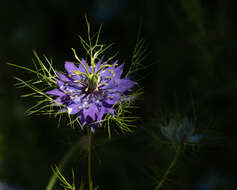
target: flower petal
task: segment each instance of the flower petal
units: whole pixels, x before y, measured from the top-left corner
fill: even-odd
[[[83,110],[82,109],[78,112],[78,116],[80,120],[80,122],[83,128],[87,123],[84,117]]]
[[[72,104],[67,107],[68,111],[68,113],[73,115],[74,114],[78,113],[80,110],[79,108],[80,104]]]
[[[96,64],[95,71],[97,71],[100,67],[103,60],[103,56]]]
[[[104,101],[109,104],[112,104],[113,105],[119,102],[120,98],[120,94],[118,93],[114,94],[110,94],[106,97]]]
[[[56,89],[51,90],[46,92],[45,93],[49,95],[60,96],[64,96],[65,94],[63,92],[56,88]]]
[[[118,79],[118,84],[117,91],[120,92],[124,92],[130,90],[131,90],[131,89],[135,84],[136,86],[136,82],[131,81],[133,80],[127,79],[120,79],[119,81]]]
[[[56,79],[57,84],[60,89],[62,89],[64,86],[64,82],[63,82],[60,80],[58,80]]]
[[[175,139],[173,137],[173,133],[172,129],[167,127],[161,126],[160,129],[163,136],[167,138],[167,139],[171,141],[175,141]]]
[[[63,74],[59,72],[56,72],[60,80],[66,82],[70,81],[70,79]]]
[[[74,74],[76,73],[74,72],[79,70],[78,66],[77,68],[74,63],[70,62],[65,62],[65,66],[64,64],[66,70],[68,73],[68,74],[72,75],[70,74]]]
[[[91,132],[94,133],[95,133],[95,128],[98,126],[95,124],[91,124],[93,125],[90,125]]]
[[[196,134],[192,136],[187,139],[188,142],[191,143],[196,143],[200,141],[202,138],[203,140],[203,135],[201,134]]]
[[[96,119],[98,111],[97,106],[95,104],[91,104],[88,108],[84,108],[83,111],[84,116],[87,120],[87,117],[89,117],[93,120],[91,121],[96,121]]]
[[[186,115],[183,120],[182,125],[184,125],[184,133],[185,137],[191,136],[194,131],[194,126],[191,119],[188,119],[188,118]]]
[[[116,79],[120,79],[121,76],[123,72],[124,64],[122,64],[120,65],[114,69],[115,77]]]
[[[58,106],[59,106],[64,103],[61,101],[61,97],[59,97],[54,100],[55,101],[55,105]]]
[[[100,122],[105,114],[107,113],[105,108],[104,107],[100,107],[102,108],[100,109],[98,114],[97,117],[97,121]]]
[[[88,66],[87,62],[85,61],[85,59],[82,58],[81,61],[82,63],[79,64],[79,67],[78,67],[80,72],[82,72],[82,73],[86,73],[86,71],[84,67],[85,66],[88,72],[91,73],[91,68]],[[82,64],[84,64],[82,65]],[[85,65],[83,66],[83,65]]]

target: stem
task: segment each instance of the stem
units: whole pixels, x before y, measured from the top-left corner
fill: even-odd
[[[92,156],[92,133],[90,127],[88,127],[88,134],[89,138],[88,147],[88,174],[89,186],[89,190],[93,190],[93,184],[91,172],[91,162],[92,158],[91,160]]]
[[[170,173],[175,164],[178,159],[181,152],[181,145],[178,145],[178,147],[176,151],[175,155],[168,168],[164,174],[161,180],[157,186],[156,186],[155,190],[159,190],[162,186],[166,179]]]

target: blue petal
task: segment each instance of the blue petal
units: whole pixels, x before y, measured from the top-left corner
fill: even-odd
[[[95,124],[91,124],[90,127],[92,133],[95,133],[95,129],[97,125]]]
[[[105,114],[106,114],[106,109],[103,107],[101,107],[100,111],[97,116],[97,121],[100,122]]]
[[[76,74],[74,72],[79,70],[79,68],[75,66],[75,64],[71,62],[65,62],[65,66],[64,64],[66,71],[70,74]]]
[[[87,119],[89,117],[93,120],[91,121],[95,121],[97,116],[98,112],[97,106],[95,104],[91,104],[88,108],[84,108],[83,111],[84,117]]]
[[[110,94],[107,96],[106,97],[104,101],[109,104],[113,105],[118,103],[120,99],[120,94],[118,93],[114,94]]]
[[[197,134],[193,135],[193,136],[188,138],[187,141],[190,143],[196,143],[200,141],[202,138],[203,140],[203,135],[201,134]]]
[[[67,107],[68,111],[68,113],[74,115],[72,114],[76,114],[80,111],[79,106],[82,104],[72,104]]]
[[[60,89],[64,86],[64,82],[61,81],[56,79],[57,84]]]
[[[61,97],[59,97],[54,100],[56,102],[55,105],[56,106],[60,106],[60,104],[64,104],[63,103],[61,99]]]
[[[46,94],[50,95],[59,96],[64,96],[65,94],[61,91],[58,89],[52,89],[54,90],[47,91]]]
[[[170,128],[162,126],[160,128],[161,132],[163,135],[164,136],[169,140],[172,141],[174,141],[172,129],[171,131]]]
[[[83,64],[86,68],[89,73],[93,72],[92,71],[91,67],[89,67],[86,61],[82,58],[81,60],[82,64],[79,64],[79,68],[80,72],[86,73],[86,71],[82,65]]]
[[[178,142],[182,142],[186,137],[185,132],[184,130],[186,130],[182,127],[184,126],[178,126],[180,127],[176,129],[176,138]]]
[[[117,91],[120,92],[124,92],[130,90],[131,90],[132,87],[136,85],[136,82],[134,82],[129,79],[120,79],[119,81],[118,79],[118,84]]]
[[[82,108],[78,113],[78,116],[80,120],[82,127],[84,127],[87,123],[84,116]]]
[[[192,135],[194,128],[194,126],[191,119],[188,119],[188,117],[186,115],[183,120],[184,130],[184,137],[188,137],[188,136]]]
[[[61,73],[60,72],[56,72],[60,80],[65,81],[63,82],[67,82],[71,80],[70,79]]]
[[[100,67],[103,60],[103,56],[96,64],[95,71],[99,71],[98,70]]]
[[[124,64],[122,64],[120,65],[114,69],[115,74],[115,78],[118,79],[120,79],[121,75],[122,75],[123,71]]]

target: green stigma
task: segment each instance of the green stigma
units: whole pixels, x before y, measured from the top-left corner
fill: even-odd
[[[98,75],[94,74],[93,74],[89,76],[87,82],[88,86],[87,90],[90,92],[91,92],[95,91],[98,85],[100,79]]]

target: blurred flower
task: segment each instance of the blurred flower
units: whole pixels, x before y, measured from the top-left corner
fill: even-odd
[[[65,75],[57,71],[58,79],[60,80],[56,79],[58,87],[50,91],[46,92],[47,94],[57,96],[55,100],[59,105],[64,105],[65,108],[60,111],[66,111],[71,115],[77,114],[81,122],[82,126],[87,124],[91,124],[92,130],[100,122],[105,114],[114,114],[114,105],[118,104],[127,98],[125,97],[131,89],[136,83],[132,81],[128,78],[120,78],[123,71],[123,65],[117,66],[117,62],[110,64],[106,62],[103,63],[101,58],[96,64],[93,64],[89,67],[86,61],[83,58],[80,62],[79,66],[77,66],[71,62],[66,62],[65,67],[67,74]]]
[[[6,183],[0,182],[0,190],[20,190],[20,188],[13,187],[9,185]]]
[[[185,143],[183,142],[192,143],[196,143],[200,141],[203,137],[203,135],[199,134],[194,134],[195,130],[194,126],[191,119],[189,119],[186,117],[185,117],[180,120],[173,118],[170,120],[166,126],[161,125],[160,130],[161,128],[161,132],[169,141],[179,143]]]
[[[224,175],[219,173],[215,171],[211,171],[206,175],[197,183],[196,190],[227,190],[236,189],[235,185],[236,187],[235,181],[232,176],[224,176]]]

